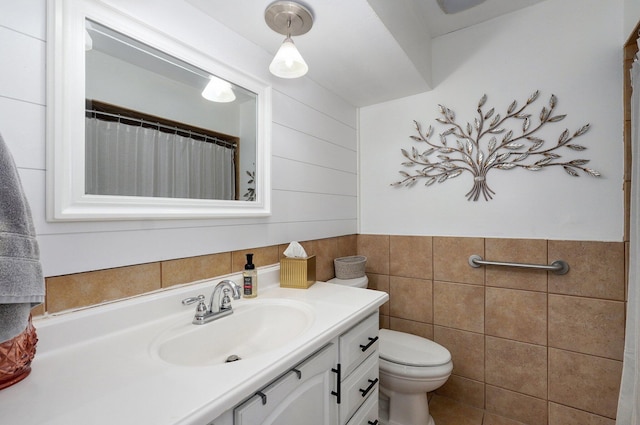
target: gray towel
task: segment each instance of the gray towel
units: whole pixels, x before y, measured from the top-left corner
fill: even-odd
[[[0,305],[7,305],[0,309],[0,342],[10,339],[24,331],[27,325],[28,313],[32,307],[44,302],[45,289],[43,275],[39,258],[39,250],[32,219],[30,207],[24,193],[15,163],[12,156],[0,134]]]

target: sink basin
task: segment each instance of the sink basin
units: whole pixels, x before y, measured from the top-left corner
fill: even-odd
[[[280,347],[304,333],[313,323],[314,315],[310,307],[301,302],[286,300],[245,300],[234,303],[234,313],[203,325],[195,325],[191,323],[191,316],[182,320],[176,325],[159,335],[152,344],[151,350],[153,355],[171,364],[186,366],[207,366],[224,364],[229,360],[240,360],[258,356]]]

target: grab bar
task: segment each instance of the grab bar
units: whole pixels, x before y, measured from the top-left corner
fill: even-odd
[[[569,271],[569,267],[568,263],[562,260],[556,260],[550,265],[545,265],[521,263],[502,262],[483,260],[480,255],[471,255],[468,261],[470,266],[476,268],[480,267],[483,265],[490,265],[514,267],[537,269],[551,271],[555,274],[561,275],[565,274]]]

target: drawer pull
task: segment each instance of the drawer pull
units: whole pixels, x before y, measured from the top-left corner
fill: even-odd
[[[337,377],[336,382],[336,391],[331,391],[331,395],[332,395],[336,396],[337,402],[337,404],[341,404],[341,365],[342,364],[338,363],[336,368],[332,368],[331,371],[335,373],[336,373]]]
[[[378,425],[379,421],[377,419],[374,421],[368,421],[367,424],[370,425]]]
[[[362,397],[364,397],[374,388],[378,381],[378,377],[373,380],[369,379],[368,382],[369,382],[369,386],[365,389],[360,389],[358,390],[362,393]]]
[[[262,401],[262,405],[266,405],[267,403],[267,396],[263,392],[259,391],[255,393],[255,394],[261,397]]]
[[[370,337],[368,338],[369,342],[365,345],[360,344],[361,351],[364,352],[368,349],[378,340],[378,336],[374,337],[375,338]]]

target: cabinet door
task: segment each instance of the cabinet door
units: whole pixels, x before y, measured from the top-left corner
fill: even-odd
[[[334,367],[337,354],[336,344],[330,344],[257,393],[251,398],[236,408],[234,412],[234,425],[297,425],[301,424],[310,425],[336,425],[338,419],[336,398],[330,393],[335,390],[336,382],[336,375],[330,370]]]

